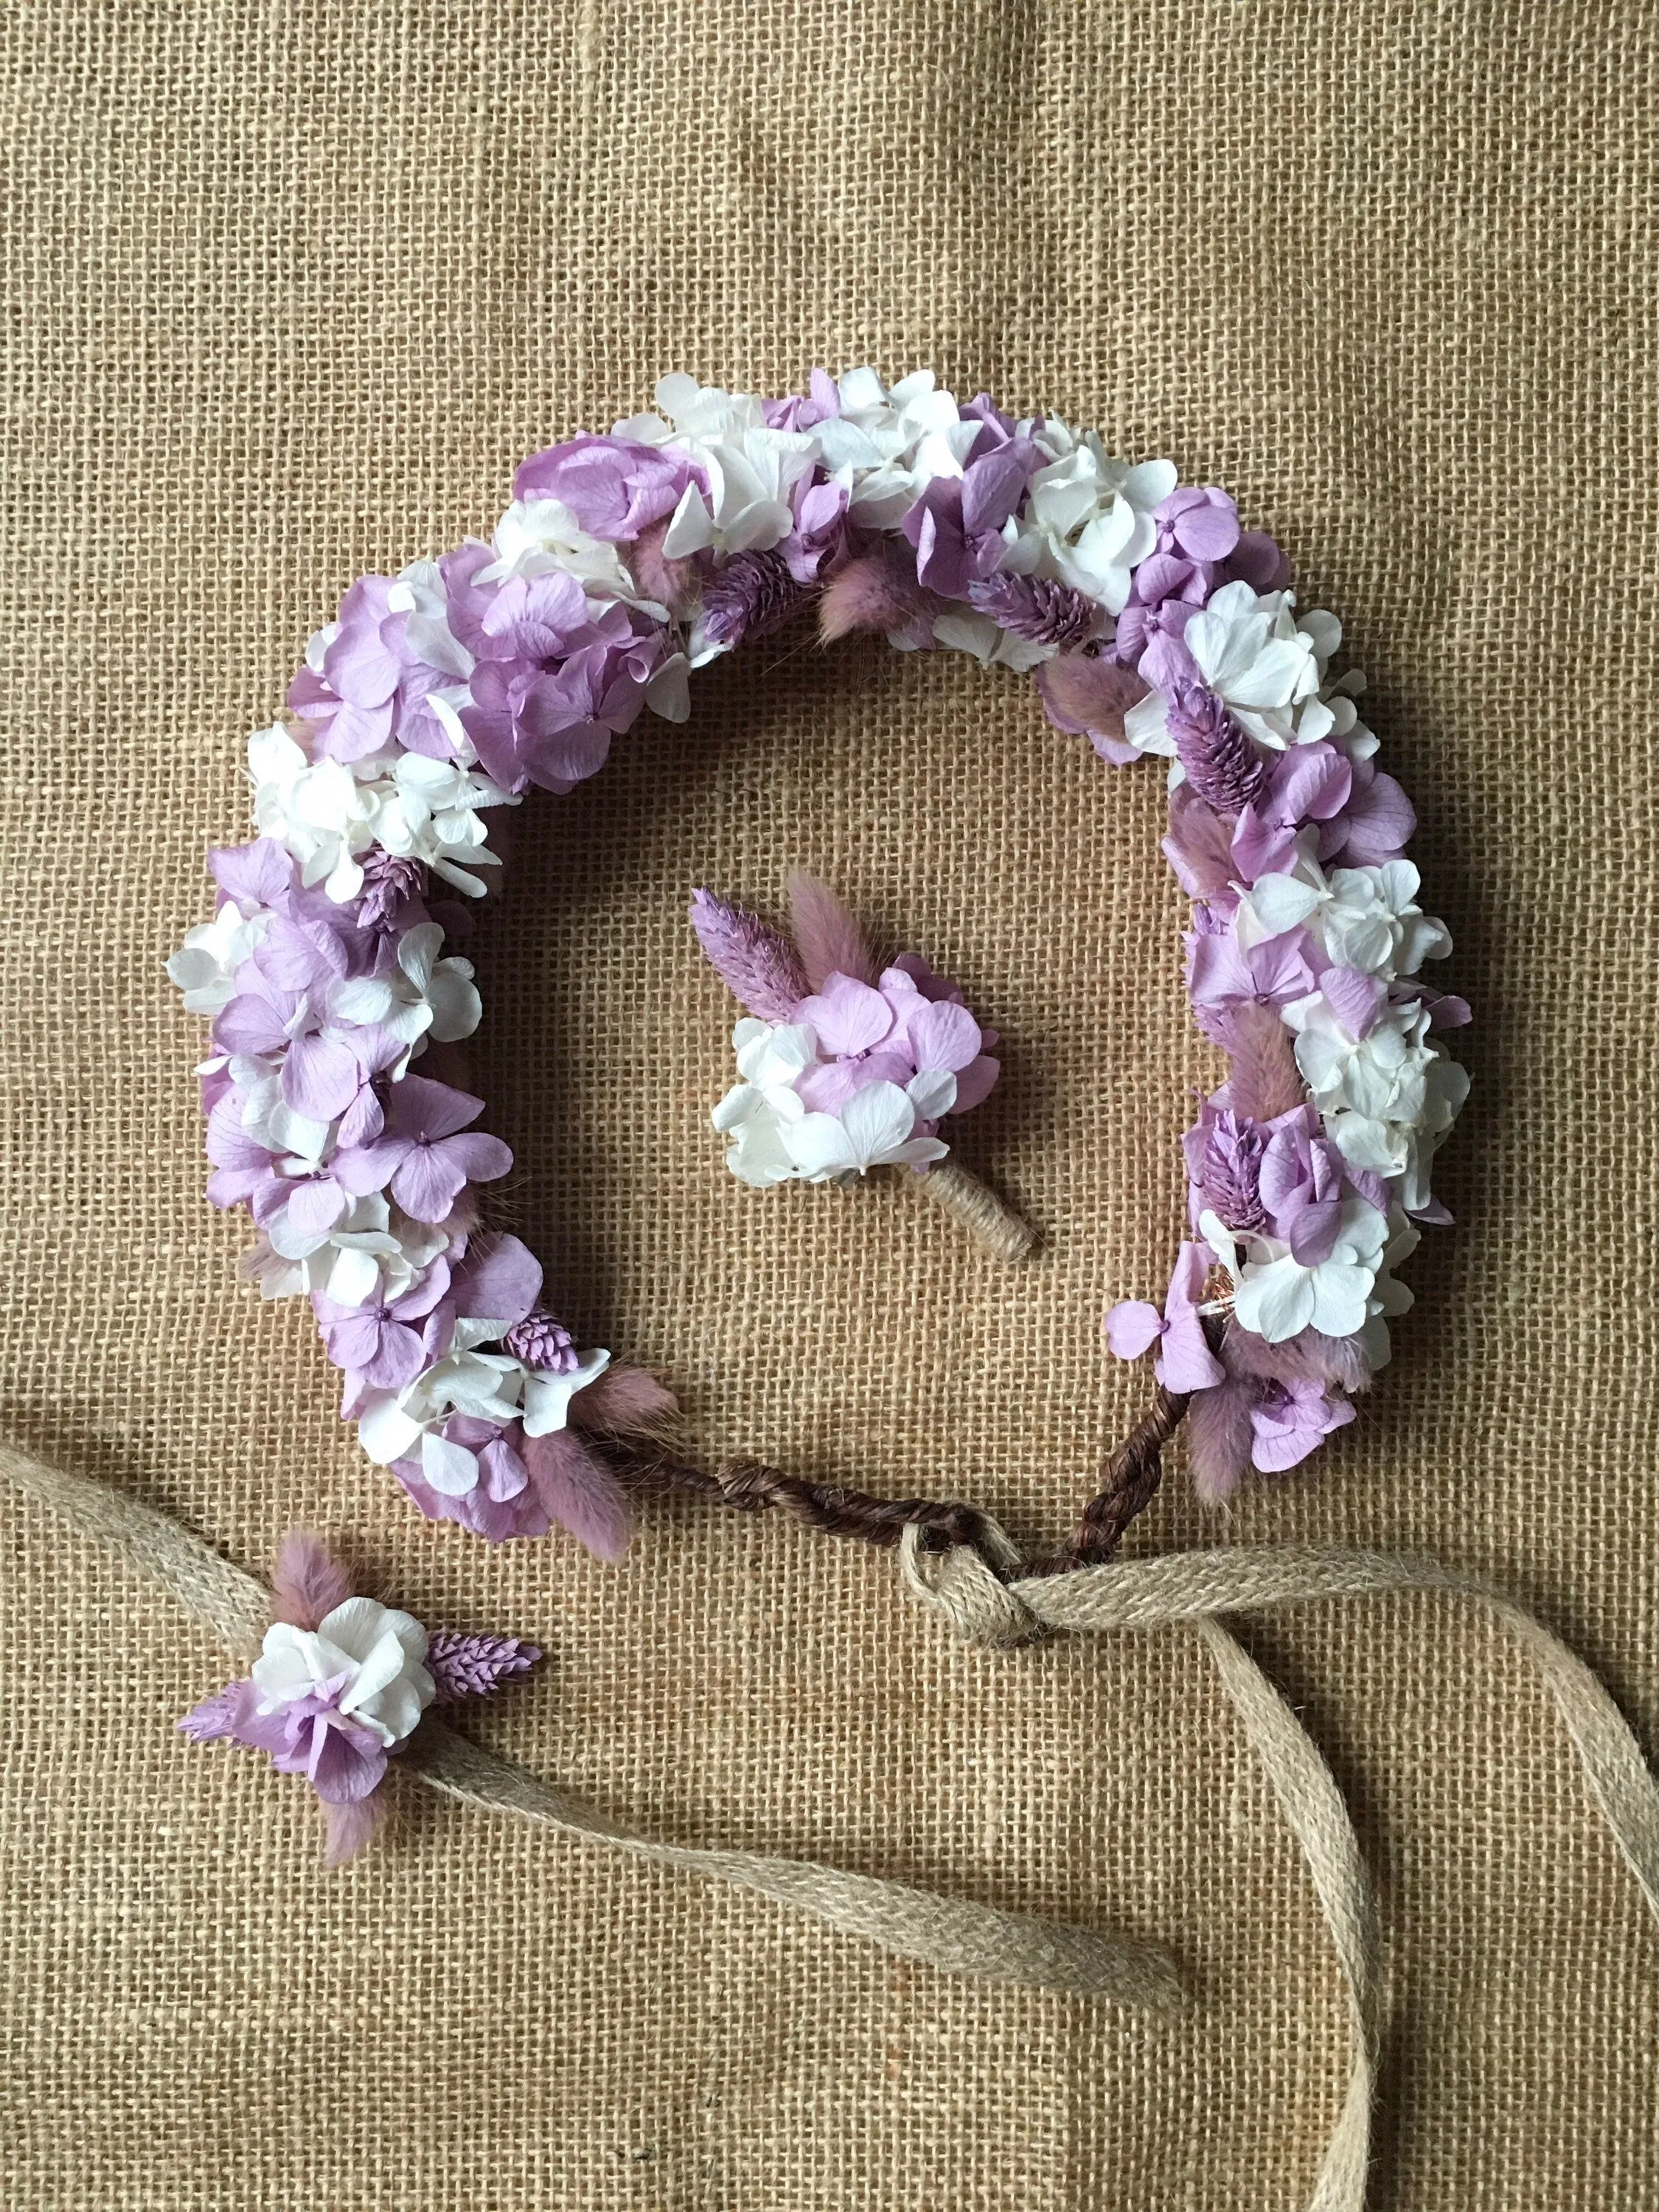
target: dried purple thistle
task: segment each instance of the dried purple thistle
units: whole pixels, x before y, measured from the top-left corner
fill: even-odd
[[[795,1006],[809,993],[806,977],[795,948],[760,918],[747,910],[721,900],[703,888],[692,895],[690,921],[708,959],[747,1010],[761,1020],[775,1023],[791,1020]]]
[[[1032,642],[1067,649],[1081,645],[1096,634],[1103,611],[1096,603],[1069,586],[1040,578],[1000,574],[971,583],[969,591],[969,604],[1007,632]]]
[[[1200,684],[1185,684],[1176,687],[1167,714],[1167,725],[1182,768],[1198,796],[1221,813],[1235,817],[1260,796],[1267,777],[1266,763],[1249,735],[1219,698]]]
[[[784,556],[776,550],[738,552],[706,578],[703,588],[703,631],[710,643],[728,648],[783,626],[808,595],[791,574]]]
[[[1216,1113],[1208,1131],[1200,1164],[1199,1181],[1207,1204],[1226,1227],[1240,1233],[1258,1232],[1266,1229],[1267,1217],[1260,1195],[1259,1181],[1266,1138],[1259,1124],[1225,1109]]]
[[[453,1703],[466,1698],[490,1696],[506,1678],[529,1671],[544,1656],[539,1648],[508,1635],[471,1634],[438,1627],[429,1632],[426,1663],[434,1680],[437,1703]]]
[[[363,882],[357,916],[362,927],[384,929],[392,927],[402,907],[424,898],[428,887],[428,872],[424,863],[415,858],[391,854],[378,846],[364,854],[362,862]]]
[[[538,1310],[514,1324],[501,1339],[503,1350],[535,1371],[570,1374],[580,1365],[580,1356],[571,1333],[551,1315]]]

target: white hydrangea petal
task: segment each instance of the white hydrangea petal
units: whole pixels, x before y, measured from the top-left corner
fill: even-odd
[[[953,1073],[939,1070],[921,1070],[904,1086],[918,1118],[924,1120],[937,1120],[950,1113],[955,1103],[957,1089],[957,1078]]]
[[[362,1448],[374,1464],[388,1465],[410,1455],[422,1437],[425,1425],[407,1414],[396,1394],[387,1393],[372,1396],[358,1418],[358,1437]]]
[[[1248,1262],[1235,1297],[1235,1312],[1241,1325],[1273,1344],[1287,1340],[1309,1325],[1316,1304],[1313,1272],[1288,1256],[1265,1265]]]
[[[429,1486],[444,1496],[468,1496],[477,1488],[479,1474],[478,1461],[472,1451],[429,1429],[422,1437],[420,1455],[423,1478]]]
[[[782,1132],[783,1143],[800,1175],[808,1181],[820,1181],[846,1172],[859,1165],[849,1136],[841,1120],[833,1115],[811,1112]]]
[[[333,1608],[318,1625],[318,1632],[353,1660],[361,1662],[367,1659],[386,1630],[386,1608],[376,1601],[363,1595],[355,1595]]]

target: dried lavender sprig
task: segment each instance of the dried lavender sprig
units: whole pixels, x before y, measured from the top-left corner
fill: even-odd
[[[690,911],[692,926],[710,963],[750,1013],[767,1022],[787,1022],[809,987],[796,950],[758,916],[701,888],[693,893]]]
[[[970,605],[1012,634],[1030,641],[1065,649],[1081,645],[1095,634],[1102,617],[1098,605],[1071,586],[1043,579],[1000,573],[971,584],[969,592]]]

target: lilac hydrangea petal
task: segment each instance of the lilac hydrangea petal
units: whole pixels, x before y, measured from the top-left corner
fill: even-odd
[[[1386,993],[1376,977],[1346,967],[1333,966],[1323,970],[1318,984],[1322,995],[1350,1036],[1358,1041],[1366,1036],[1374,1026]]]
[[[979,1025],[966,1007],[948,1003],[928,1004],[911,1018],[908,1027],[910,1045],[918,1069],[937,1069],[954,1073],[969,1066],[979,1054],[981,1039]]]
[[[1206,489],[1185,505],[1176,520],[1175,535],[1183,551],[1196,561],[1219,562],[1235,551],[1242,533],[1235,504],[1226,494]],[[1181,495],[1177,494],[1158,511],[1160,520],[1164,516]]]
[[[345,1042],[324,1036],[300,1036],[290,1042],[283,1071],[282,1089],[284,1100],[298,1112],[313,1120],[326,1123],[345,1111],[356,1097],[361,1082],[361,1066]]]
[[[522,1456],[504,1437],[496,1437],[480,1449],[477,1455],[480,1471],[480,1486],[491,1501],[503,1504],[521,1494],[528,1484],[529,1475]]]
[[[210,869],[221,890],[244,907],[279,908],[292,887],[295,864],[290,854],[271,837],[262,836],[244,846],[210,848],[208,857]]]
[[[387,1760],[384,1747],[367,1738],[366,1732],[331,1723],[320,1717],[313,1725],[311,1753],[307,1769],[307,1778],[319,1796],[331,1802],[355,1802],[368,1797],[385,1775]]]
[[[408,1139],[385,1137],[372,1144],[337,1152],[331,1164],[331,1172],[345,1190],[358,1197],[385,1189],[411,1147]]]
[[[213,1035],[216,1042],[224,1050],[260,1057],[281,1051],[286,1043],[286,1029],[271,1001],[255,994],[242,994],[228,1001],[214,1020]]]
[[[892,1009],[878,990],[839,972],[829,977],[822,992],[802,1000],[795,1010],[795,1019],[811,1027],[823,1052],[830,1056],[867,1052],[885,1039],[892,1025]]]
[[[442,1220],[450,1212],[468,1180],[464,1168],[450,1156],[447,1144],[413,1145],[407,1149],[392,1176],[390,1188],[398,1204],[416,1221],[432,1224]]]
[[[543,1283],[543,1267],[520,1239],[508,1233],[474,1237],[453,1280],[457,1311],[465,1317],[495,1320],[508,1328],[528,1316],[540,1295]]]
[[[1130,1361],[1139,1358],[1163,1335],[1164,1318],[1157,1307],[1146,1301],[1120,1301],[1108,1313],[1105,1327],[1108,1344],[1115,1357]]]
[[[1413,804],[1396,778],[1377,770],[1362,789],[1357,787],[1346,811],[1346,839],[1342,849],[1346,866],[1383,865],[1400,854],[1414,833],[1417,817]]]
[[[295,1182],[288,1205],[289,1219],[304,1237],[322,1237],[335,1226],[348,1208],[348,1194],[330,1177]]]
[[[441,1148],[447,1158],[459,1167],[467,1182],[483,1182],[500,1179],[510,1171],[514,1160],[511,1150],[502,1140],[483,1133],[470,1131],[443,1141]]]
[[[956,1098],[952,1111],[958,1115],[981,1104],[995,1085],[1000,1073],[1000,1060],[994,1056],[981,1053],[957,1073]]]
[[[392,1088],[388,1103],[387,1127],[394,1137],[440,1139],[466,1128],[483,1109],[483,1099],[434,1079],[411,1074]]]

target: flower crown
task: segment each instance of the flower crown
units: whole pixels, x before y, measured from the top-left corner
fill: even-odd
[[[650,1376],[572,1341],[523,1243],[483,1225],[483,1193],[511,1167],[455,1053],[482,1012],[469,962],[451,952],[495,864],[485,817],[538,788],[562,794],[593,773],[643,712],[684,720],[690,670],[811,611],[826,641],[861,631],[1036,676],[1050,720],[1116,764],[1151,753],[1170,765],[1169,857],[1194,904],[1186,977],[1200,1026],[1231,1063],[1186,1140],[1190,1225],[1163,1302],[1119,1304],[1109,1341],[1125,1358],[1157,1348],[1158,1397],[1073,1538],[1070,1557],[1100,1557],[1157,1472],[1158,1446],[1184,1415],[1200,1492],[1220,1498],[1246,1471],[1292,1466],[1352,1414],[1410,1297],[1393,1271],[1443,1210],[1429,1193],[1428,1165],[1468,1087],[1436,1034],[1468,1015],[1419,975],[1450,947],[1402,854],[1414,816],[1358,714],[1358,674],[1332,675],[1341,631],[1328,613],[1299,613],[1284,556],[1215,488],[1181,487],[1169,461],[1126,462],[1054,415],[1013,420],[982,395],[962,405],[923,370],[889,388],[864,368],[775,401],[665,376],[651,411],[526,460],[493,538],[353,585],[289,689],[286,714],[249,743],[258,838],[212,856],[219,908],[168,964],[190,1009],[212,1018],[214,1054],[201,1068],[215,1204],[247,1206],[259,1231],[249,1270],[266,1295],[308,1295],[363,1443],[424,1511],[499,1540],[564,1524],[606,1555],[626,1540],[625,1476],[675,1483],[889,1541],[907,1520],[941,1540],[972,1509],[872,1500],[744,1467],[701,1476],[653,1446],[674,1401]],[[939,1125],[990,1087],[994,1036],[917,962],[811,961],[740,910],[704,894],[693,920],[728,981],[775,962],[737,1035],[742,1082],[715,1110],[734,1170],[750,1182],[838,1179],[887,1162],[927,1169],[943,1152]]]

